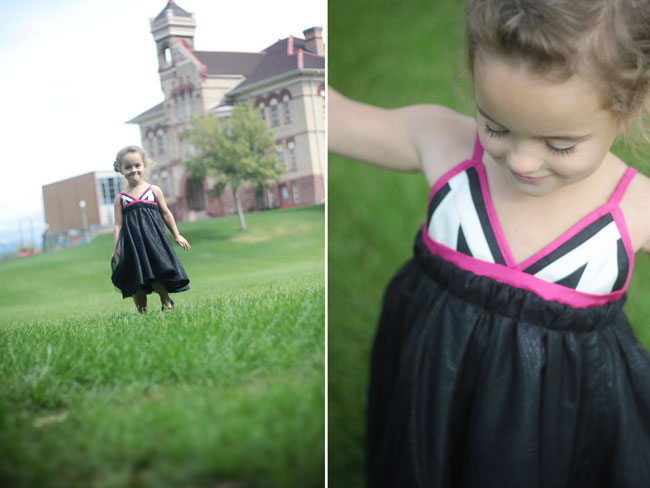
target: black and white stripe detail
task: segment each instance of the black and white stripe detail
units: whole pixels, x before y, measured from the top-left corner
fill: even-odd
[[[124,193],[120,193],[122,207],[126,206],[137,201],[156,202],[156,198],[152,188],[148,188],[137,200],[130,196]]]
[[[141,201],[146,201],[155,202],[156,200],[155,195],[152,188],[148,188],[139,199]]]
[[[546,281],[555,283],[587,293],[601,294],[623,289],[629,272],[630,263],[620,233],[612,215],[608,213],[597,219],[554,250],[537,261],[523,271]]]
[[[522,271],[548,282],[554,283],[586,293],[604,294],[623,289],[629,273],[630,261],[616,223],[610,212],[600,217],[546,255]],[[434,194],[429,205],[427,233],[436,241],[450,248],[483,261],[507,265],[490,221],[477,170],[472,167],[453,177]]]
[[[478,174],[476,168],[470,168],[450,179],[433,197],[429,206],[428,232],[431,237],[450,248],[490,263],[506,264],[488,216]]]
[[[121,194],[121,201],[122,207],[123,207],[135,201],[133,198],[125,194]]]

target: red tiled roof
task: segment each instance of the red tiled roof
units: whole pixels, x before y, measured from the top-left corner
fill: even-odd
[[[280,40],[263,50],[264,56],[243,83],[237,86],[234,91],[239,91],[243,88],[249,86],[265,79],[271,78],[298,69],[325,69],[325,60],[324,56],[318,55],[305,49],[305,39],[291,37]]]
[[[256,53],[236,52],[202,51],[191,51],[199,61],[206,66],[208,75],[239,75],[248,76],[264,56],[264,54]]]

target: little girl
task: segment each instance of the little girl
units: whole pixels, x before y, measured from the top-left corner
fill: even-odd
[[[156,186],[148,184],[144,178],[149,161],[143,149],[137,146],[128,146],[118,151],[113,168],[127,179],[127,189],[116,197],[114,205],[115,217],[114,235],[115,239],[115,248],[112,259],[112,281],[116,287],[120,289],[124,298],[132,296],[139,312],[146,311],[147,295],[154,291],[159,294],[163,311],[173,309],[174,303],[168,294],[189,290],[189,279],[168,241],[164,225],[171,231],[177,244],[186,250],[191,249],[188,241],[179,233],[173,216],[167,206],[161,190]]]
[[[647,115],[650,104],[650,3],[627,0],[468,0],[466,7],[467,51],[476,94],[476,119],[436,106],[415,106],[390,111],[354,102],[329,90],[329,144],[332,152],[402,171],[422,171],[431,187],[424,222],[416,237],[414,257],[394,277],[387,290],[373,350],[368,405],[368,462],[370,487],[643,487],[650,481],[650,357],[634,336],[622,309],[636,251],[650,252],[650,181],[608,151],[615,137]]]

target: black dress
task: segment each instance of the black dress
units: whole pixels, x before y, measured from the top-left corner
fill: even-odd
[[[566,487],[650,487],[650,357],[635,336],[621,308],[634,259],[618,203],[635,171],[628,171],[610,201],[525,264],[515,264],[496,222],[482,162],[482,149],[477,142],[474,158],[451,171],[431,189],[427,221],[415,239],[414,256],[395,276],[387,289],[371,360],[367,439],[369,482],[371,487],[492,487],[497,488]],[[565,272],[549,283],[547,274]]]
[[[124,298],[133,296],[139,286],[148,294],[153,291],[152,282],[159,280],[170,294],[189,290],[189,280],[168,239],[155,195],[150,185],[138,199],[124,193],[120,194],[123,222],[112,262],[113,271],[111,278],[114,285],[120,289]]]

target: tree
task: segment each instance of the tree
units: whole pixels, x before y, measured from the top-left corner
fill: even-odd
[[[218,118],[211,114],[202,119],[193,119],[187,133],[192,141],[197,154],[186,164],[193,178],[200,179],[210,175],[215,181],[215,193],[220,194],[227,184],[231,187],[239,217],[241,231],[246,229],[244,213],[238,192],[241,186],[247,183],[254,187],[269,185],[271,181],[278,180],[282,172],[272,134],[265,122],[259,119],[258,114],[249,104],[235,106],[231,118]]]

